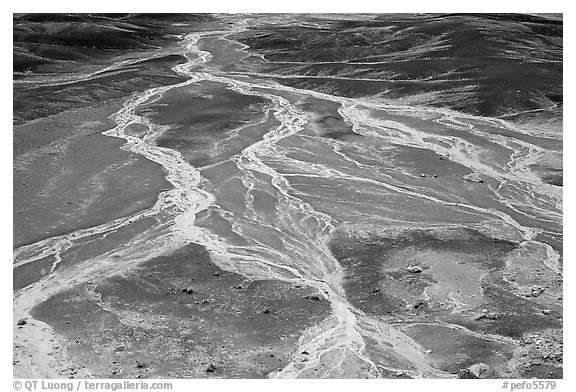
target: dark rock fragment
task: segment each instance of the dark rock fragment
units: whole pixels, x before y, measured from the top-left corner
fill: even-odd
[[[413,305],[414,309],[418,309],[425,306],[427,304],[423,301],[420,301],[418,302]]]

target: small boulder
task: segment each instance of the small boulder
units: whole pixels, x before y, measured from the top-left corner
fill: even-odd
[[[406,269],[411,273],[419,273],[423,271],[422,267],[418,266],[410,266]]]
[[[537,297],[543,293],[545,291],[545,287],[534,285],[532,288],[531,293],[532,297]]]
[[[205,371],[209,373],[214,373],[212,372],[216,371],[216,366],[214,364],[210,364],[206,369]]]
[[[475,173],[470,173],[470,174],[463,176],[463,178],[466,182],[477,183],[483,183],[483,181],[479,174]]]
[[[495,373],[493,369],[488,365],[484,363],[476,363],[468,368],[468,369],[473,376],[478,379],[486,379],[495,378]]]
[[[27,322],[25,318],[22,318],[18,320],[17,324],[18,326],[22,326],[27,324]]]

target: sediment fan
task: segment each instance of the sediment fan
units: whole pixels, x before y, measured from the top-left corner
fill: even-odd
[[[14,16],[14,195],[14,377],[180,378],[231,377],[463,378],[562,377],[562,21],[553,17],[527,15],[35,15]]]

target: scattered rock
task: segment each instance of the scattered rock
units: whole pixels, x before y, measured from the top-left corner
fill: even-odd
[[[302,351],[301,354],[304,355],[309,355],[309,352],[305,351]]]
[[[22,318],[18,320],[17,324],[18,326],[22,326],[27,324],[27,322],[25,318]]]
[[[475,379],[476,377],[471,373],[469,369],[461,369],[458,371],[457,378],[460,379]]]
[[[423,271],[422,267],[418,266],[409,266],[411,267],[407,267],[407,270],[412,273],[419,273]]]
[[[214,364],[210,364],[206,369],[205,371],[209,373],[213,373],[216,369],[216,366]]]
[[[308,295],[304,297],[306,298],[306,299],[314,301],[320,301],[320,297],[317,295]]]

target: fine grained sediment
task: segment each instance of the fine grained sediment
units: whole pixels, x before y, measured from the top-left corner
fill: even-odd
[[[509,240],[491,237],[480,231],[465,227],[379,228],[356,225],[340,228],[330,242],[330,248],[345,270],[344,288],[351,303],[368,314],[375,314],[387,319],[430,351],[430,360],[437,368],[453,373],[479,362],[490,365],[501,378],[507,375],[527,377],[545,372],[550,378],[563,377],[558,356],[562,346],[553,344],[556,355],[521,358],[516,353],[530,334],[549,334],[557,339],[562,337],[562,308],[557,299],[562,293],[562,286],[556,274],[541,268],[537,257],[524,254],[526,268],[538,272],[536,276],[524,271],[531,278],[517,279],[512,264],[518,256],[519,244]],[[541,284],[547,289],[544,296],[521,295],[522,289]]]
[[[296,351],[298,337],[308,327],[322,320],[329,312],[329,304],[319,298],[316,290],[300,285],[268,280],[255,280],[222,270],[210,261],[210,256],[201,245],[191,244],[169,255],[154,258],[121,275],[80,285],[56,295],[35,308],[31,315],[51,325],[58,334],[64,337],[68,353],[78,368],[89,367],[95,377],[110,378],[136,378],[145,377],[168,378],[202,378],[207,377],[230,378],[259,378],[283,367],[300,353]],[[60,369],[63,377],[74,374],[74,369]]]

